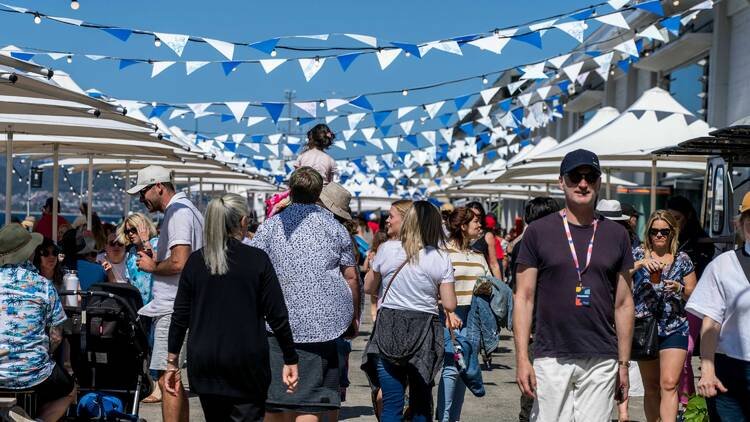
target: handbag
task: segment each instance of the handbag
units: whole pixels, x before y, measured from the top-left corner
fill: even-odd
[[[480,276],[475,282],[473,289],[473,295],[481,296],[483,295],[488,296],[492,296],[493,286],[491,279],[491,276]]]
[[[635,361],[644,361],[653,360],[658,357],[658,318],[652,314],[646,317],[636,318],[634,324],[633,337],[631,349],[631,359]]]

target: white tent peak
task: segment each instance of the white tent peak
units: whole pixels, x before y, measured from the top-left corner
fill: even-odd
[[[672,113],[676,113],[686,115],[694,115],[685,108],[671,96],[669,92],[659,87],[654,87],[644,92],[641,97],[632,104],[627,110],[627,112],[636,111],[651,111]]]

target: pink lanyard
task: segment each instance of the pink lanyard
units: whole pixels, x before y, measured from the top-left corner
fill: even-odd
[[[563,220],[563,224],[575,267],[578,275],[578,286],[582,286],[582,274],[589,266],[591,259],[595,237],[598,225],[598,220],[594,218],[593,225],[593,231],[592,236],[588,244],[585,268],[580,269],[579,262],[567,218],[567,212],[564,208],[560,213]]]

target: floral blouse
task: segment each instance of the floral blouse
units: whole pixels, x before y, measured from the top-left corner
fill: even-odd
[[[684,286],[684,277],[695,271],[694,265],[687,254],[680,252],[675,257],[673,263],[663,269],[661,277],[662,283],[655,285],[650,282],[650,273],[646,268],[642,268],[633,274],[633,289],[636,317],[644,317],[652,315],[658,316],[658,336],[665,336],[677,333],[684,335],[688,335],[688,325],[686,317],[685,302],[680,293],[664,290],[664,280],[671,280],[677,281]],[[633,253],[635,261],[645,259],[645,251],[641,245],[633,249]]]

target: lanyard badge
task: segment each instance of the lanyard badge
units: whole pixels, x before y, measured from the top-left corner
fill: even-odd
[[[590,307],[591,291],[591,287],[584,287],[582,283],[582,274],[589,266],[591,259],[595,237],[598,226],[598,220],[595,219],[593,223],[593,231],[592,236],[588,244],[587,251],[586,262],[583,269],[580,268],[579,262],[567,218],[567,210],[564,209],[559,212],[563,220],[563,224],[578,278],[575,290],[575,303],[576,307]]]

